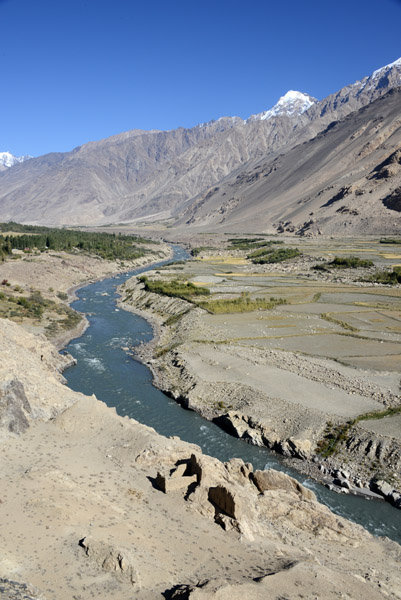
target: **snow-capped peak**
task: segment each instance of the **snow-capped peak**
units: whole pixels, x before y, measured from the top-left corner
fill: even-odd
[[[394,67],[401,68],[401,58],[399,58],[399,59],[374,71],[371,76],[373,78],[377,78],[375,77],[379,76],[386,71]]]
[[[32,157],[31,156],[27,156],[17,157],[10,153],[11,152],[5,151],[7,152],[0,152],[0,168],[1,166],[6,168],[14,166],[14,165],[25,161]]]
[[[316,101],[316,99],[299,91],[289,90],[285,95],[280,98],[276,104],[270,109],[256,115],[252,115],[248,120],[267,120],[275,116],[288,115],[288,116],[301,114],[310,108]]]
[[[401,57],[395,61],[376,70],[372,74],[353,84],[352,87],[357,88],[359,94],[364,90],[368,91],[380,87],[387,88],[390,81],[391,88],[400,85],[401,85]],[[391,81],[388,78],[390,77]]]

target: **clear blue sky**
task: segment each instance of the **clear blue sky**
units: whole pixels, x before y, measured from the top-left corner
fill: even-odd
[[[0,131],[0,151],[8,150],[17,155],[30,154],[35,156],[52,151],[67,151],[88,141],[99,139],[130,129],[171,129],[181,126],[187,127],[226,115],[236,115],[243,118],[271,107],[289,88],[306,92],[320,99],[401,56],[401,0],[287,0],[283,2],[266,0],[162,0],[0,0],[0,44],[2,100]]]

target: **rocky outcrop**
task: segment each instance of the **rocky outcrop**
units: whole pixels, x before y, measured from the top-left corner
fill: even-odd
[[[25,583],[16,582],[9,579],[0,578],[0,597],[5,600],[46,600],[45,596],[29,584]]]
[[[169,474],[158,472],[154,482],[156,487],[165,493],[183,489],[187,490],[190,485],[197,482],[197,474],[187,475],[188,466],[187,462],[180,462],[175,468],[171,470]]]
[[[2,318],[1,322],[0,351],[3,359],[0,363],[0,381],[4,382],[0,385],[0,406],[1,434],[23,432],[32,420],[47,420],[53,417],[70,405],[75,401],[73,392],[66,387],[58,385],[65,380],[61,373],[66,367],[71,365],[71,356],[59,354],[43,335],[34,335],[24,330],[13,322]]]
[[[196,584],[181,584],[165,592],[165,597],[169,600],[242,600],[246,598],[257,600],[275,599],[322,598],[326,600],[337,600],[337,598],[355,598],[363,596],[367,591],[367,585],[363,577],[356,578],[349,574],[344,574],[340,580],[336,578],[330,569],[312,561],[294,561],[283,564],[282,568],[276,571],[272,570],[254,579],[241,583],[233,583],[221,578],[202,581]],[[381,600],[384,596],[378,591],[368,595],[370,600]]]
[[[23,433],[29,426],[29,422],[26,415],[31,413],[31,408],[22,384],[18,379],[12,379],[11,381],[0,383],[0,429],[4,429],[17,434]]]
[[[95,539],[91,536],[86,536],[79,541],[79,544],[85,551],[86,556],[103,570],[115,574],[116,577],[128,580],[132,584],[139,585],[139,576],[134,565],[133,557],[128,549],[117,547],[101,540]]]
[[[290,492],[294,492],[298,495],[300,499],[307,500],[316,501],[316,497],[314,493],[306,488],[294,479],[281,472],[270,469],[262,471],[258,470],[251,474],[251,479],[261,493],[262,493],[268,490],[281,489]]]
[[[392,211],[401,212],[401,187],[398,187],[394,190],[382,200],[384,206]]]
[[[193,509],[212,520],[224,529],[237,531],[244,539],[253,540],[257,537],[266,535],[265,520],[280,519],[295,530],[313,530],[315,534],[343,540],[348,537],[363,536],[363,530],[332,514],[329,510],[318,503],[315,494],[290,476],[272,469],[265,471],[258,470],[254,472],[251,464],[245,463],[240,459],[233,459],[223,464],[219,460],[197,453],[192,454],[190,459],[178,461],[187,463],[186,476],[180,479],[189,479],[192,474],[195,480],[191,486],[178,486],[169,491],[181,494]]]

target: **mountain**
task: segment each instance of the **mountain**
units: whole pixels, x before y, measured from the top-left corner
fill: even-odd
[[[11,152],[5,151],[7,152],[0,152],[0,171],[13,166],[16,164],[23,162],[31,158],[31,156],[26,155],[28,156],[17,157],[10,153]]]
[[[212,225],[220,228],[218,217],[202,221],[205,211],[199,208],[200,203],[206,205],[212,196],[217,199],[214,189],[234,177],[246,180],[253,168],[262,162],[267,164],[288,153],[294,148],[313,139],[334,122],[342,120],[383,96],[401,83],[401,59],[365,78],[320,101],[300,92],[291,91],[284,95],[273,108],[243,120],[237,117],[226,117],[188,129],[181,128],[171,131],[130,131],[96,142],[91,142],[66,153],[53,153],[19,163],[0,173],[0,219],[52,225],[102,224],[162,220],[168,219],[199,227]],[[227,217],[248,195],[247,186],[243,186],[240,199],[235,194],[232,201],[223,196],[221,208]],[[290,177],[293,166],[288,165],[289,172],[282,176]],[[258,210],[266,211],[263,204],[258,205]],[[282,209],[283,216],[287,209],[283,204]],[[278,214],[274,221],[281,220]]]
[[[303,114],[307,110],[314,104],[317,102],[317,99],[303,93],[291,90],[279,99],[279,100],[275,106],[270,109],[256,115],[252,115],[247,121],[256,120],[267,120],[274,117],[284,115],[290,116]]]
[[[333,122],[315,137],[293,147],[284,153],[277,152],[271,157],[249,162],[224,179],[216,186],[193,200],[177,221],[177,226],[188,226],[213,230],[280,233],[294,233],[300,235],[336,234],[341,235],[396,233],[401,232],[401,87],[397,87],[342,120]]]

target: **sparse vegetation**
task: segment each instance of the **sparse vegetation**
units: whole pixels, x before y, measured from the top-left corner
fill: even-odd
[[[288,303],[285,299],[271,297],[270,299],[260,298],[251,299],[247,293],[243,293],[238,298],[232,299],[217,299],[196,303],[201,307],[213,314],[234,313],[238,313],[251,312],[257,310],[268,310],[273,308],[276,306]]]
[[[401,244],[401,238],[384,238],[380,239],[380,241],[381,244],[393,244],[391,245]]]
[[[173,315],[170,316],[163,324],[167,326],[168,326],[172,325],[178,322],[182,317],[188,313],[190,309],[188,309],[180,313]]]
[[[284,243],[280,240],[269,241],[259,237],[252,238],[233,238],[227,239],[231,246],[228,246],[228,249],[233,250],[252,250],[263,249],[266,251],[270,250],[271,245],[276,244],[282,244]]]
[[[363,280],[365,281],[383,284],[389,285],[393,285],[401,282],[401,267],[393,267],[393,271],[377,271],[367,279]]]
[[[326,426],[323,439],[318,441],[316,449],[316,453],[325,458],[333,455],[336,451],[340,443],[346,440],[350,430],[355,423],[356,419],[350,420],[343,424],[334,425],[329,421]]]
[[[301,254],[298,248],[281,248],[275,249],[269,248],[265,250],[260,249],[256,251],[248,256],[252,263],[257,264],[272,264],[285,261],[296,257],[301,255]]]
[[[320,263],[313,266],[312,269],[316,271],[326,272],[330,272],[330,268],[328,266],[329,263],[326,263],[322,264]]]
[[[195,247],[191,249],[191,255],[194,257],[198,256],[201,253],[205,251],[213,250],[213,248],[208,246],[201,246],[199,247]]]
[[[348,439],[349,434],[351,430],[358,422],[366,420],[375,420],[384,418],[389,416],[393,416],[401,413],[401,406],[387,408],[381,411],[373,411],[359,415],[355,418],[350,420],[343,424],[334,425],[329,421],[326,425],[323,439],[317,443],[316,452],[325,458],[335,454],[340,444]]]
[[[210,294],[210,289],[203,287],[198,287],[191,282],[181,282],[176,279],[168,281],[164,280],[151,280],[144,276],[139,277],[139,279],[144,285],[146,291],[172,297],[177,297],[191,302],[194,297],[208,295]]]
[[[345,257],[335,257],[332,261],[327,264],[334,268],[344,269],[349,268],[368,268],[374,266],[374,263],[370,260],[361,259],[355,256]]]
[[[331,269],[343,269],[368,268],[374,266],[374,264],[371,260],[361,259],[355,256],[345,257],[340,257],[336,256],[332,261],[328,262],[315,264],[312,268],[314,271],[330,272]]]
[[[358,329],[346,322],[335,318],[328,313],[322,313],[321,312],[320,317],[328,322],[338,325],[344,329],[348,330],[349,331],[356,332],[359,330]]]
[[[0,318],[10,318],[22,321],[26,319],[30,319],[40,322],[45,318],[49,318],[50,322],[45,328],[46,334],[51,335],[57,332],[59,328],[66,329],[70,329],[76,326],[81,320],[82,316],[68,306],[54,302],[43,297],[40,291],[35,290],[28,296],[21,296],[17,297],[10,294],[0,293]],[[52,317],[53,314],[56,318]]]

